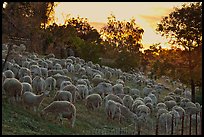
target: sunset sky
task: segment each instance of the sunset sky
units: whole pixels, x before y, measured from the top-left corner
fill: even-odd
[[[141,27],[143,28],[145,32],[144,33],[142,42],[144,46],[145,50],[147,48],[154,43],[162,42],[162,47],[166,47],[169,48],[171,47],[167,44],[167,40],[159,35],[155,31],[157,24],[161,21],[162,17],[167,16],[172,10],[173,12],[173,7],[181,7],[181,5],[185,3],[183,2],[60,2],[56,8],[55,9],[55,15],[57,24],[63,24],[65,19],[66,15],[70,14],[69,18],[70,17],[75,17],[80,16],[78,17],[88,18],[88,22],[94,27],[99,30],[107,21],[107,17],[111,14],[115,15],[117,20],[124,20],[129,21],[133,16],[136,20],[136,23]]]

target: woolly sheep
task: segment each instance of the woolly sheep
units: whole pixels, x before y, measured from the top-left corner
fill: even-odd
[[[171,101],[167,101],[163,102],[166,104],[168,110],[172,109],[173,107],[177,105],[177,103],[173,100],[169,100]]]
[[[48,76],[48,69],[46,68],[40,67],[42,76],[45,80]]]
[[[95,108],[99,108],[102,104],[102,99],[100,95],[98,94],[94,94],[96,93],[88,95],[85,99],[85,107],[86,105],[87,109],[91,109],[94,110]]]
[[[144,87],[143,89],[143,93],[146,97],[150,92],[151,94],[152,88]]]
[[[64,75],[65,75],[65,72],[62,70],[48,70],[48,75],[49,77],[57,74]]]
[[[187,90],[186,90],[181,94],[186,98],[191,99],[191,91]]]
[[[19,80],[15,78],[6,78],[4,81],[3,85],[2,86],[5,93],[8,98],[8,99],[10,102],[14,101],[18,102],[21,101],[21,98],[20,98],[22,94],[23,86]]]
[[[43,94],[37,95],[31,92],[25,92],[22,96],[23,104],[28,107],[30,108],[30,107],[34,109],[35,113],[37,108],[37,112],[39,108],[39,107],[41,104],[44,98],[49,95],[49,92],[46,91],[46,92],[41,93]]]
[[[66,86],[61,90],[69,91],[72,95],[72,103],[75,103],[77,98],[78,97],[79,97],[78,89],[75,85],[71,84]]]
[[[129,95],[131,95],[135,100],[135,98],[140,97],[140,90],[139,90],[136,88],[132,88],[131,90],[130,88]]]
[[[180,95],[182,94],[183,90],[179,88],[176,88],[174,91],[175,94]]]
[[[89,92],[88,87],[87,86],[82,84],[79,84],[75,86],[79,89],[78,90],[79,94],[81,99],[84,99],[88,96]]]
[[[121,84],[116,84],[112,86],[113,94],[120,94],[124,93],[123,89],[123,85]]]
[[[66,86],[72,84],[72,82],[70,81],[62,81],[62,82],[60,86],[60,90],[61,90]]]
[[[73,73],[75,70],[74,65],[72,63],[68,63],[66,69],[67,67],[68,72],[69,72]]]
[[[39,67],[48,69],[48,63],[45,61],[40,61],[38,62],[39,66]]]
[[[167,101],[173,100],[175,99],[171,96],[168,95],[164,97],[164,102]]]
[[[176,110],[179,114],[181,118],[183,115],[184,113],[185,115],[185,110],[181,107],[176,105],[176,106],[173,107],[172,110]]]
[[[156,98],[155,94],[151,93],[147,96],[151,98],[153,106],[154,105],[158,104],[157,103],[157,96]]]
[[[145,104],[149,103],[153,104],[152,101],[152,99],[151,98],[147,96],[146,98],[145,96],[143,101]]]
[[[34,93],[39,94],[43,91],[45,90],[45,81],[42,77],[38,76],[37,76],[33,79],[32,84],[32,85]]]
[[[123,100],[117,96],[113,94],[107,94],[109,95],[105,96],[104,101],[105,106],[106,105],[108,101],[108,100],[112,100],[121,104],[123,104]]]
[[[125,86],[123,90],[124,90],[124,94],[129,94],[131,89],[129,86]]]
[[[14,73],[15,77],[15,78],[19,78],[18,75],[19,69],[20,71],[20,66],[18,64],[14,63],[11,67],[11,71]]]
[[[47,79],[46,77],[45,84],[45,89],[51,91],[55,89],[56,85],[56,80],[52,77],[48,77]]]
[[[22,67],[21,67],[18,73],[19,78],[21,78],[25,76],[31,76],[31,72],[28,68]]]
[[[72,94],[68,91],[59,91],[61,90],[57,91],[55,95],[53,100],[56,101],[67,101],[72,102]]]
[[[157,104],[156,107],[157,110],[162,109],[167,109],[167,107],[165,103],[161,102]]]
[[[125,106],[131,110],[132,109],[132,105],[134,100],[133,99],[130,95],[125,95],[123,98],[123,102],[124,106]]]
[[[51,77],[55,78],[56,82],[56,87],[59,88],[60,88],[61,83],[64,81],[72,81],[70,77],[59,74],[56,74]]]
[[[124,118],[126,120],[128,120],[134,124],[136,124],[138,120],[138,118],[136,114],[130,111],[130,109],[124,105],[123,105],[119,103],[116,104],[119,106],[119,107],[121,111],[121,115],[123,119]]]
[[[4,76],[7,78],[14,78],[15,77],[14,73],[10,70],[7,70],[3,72]]]
[[[118,117],[120,123],[121,119],[121,111],[119,106],[117,105],[118,103],[112,100],[108,100],[107,104],[105,106],[105,110],[107,117],[108,118],[113,119],[117,117]]]
[[[26,82],[22,82],[23,87],[22,94],[24,94],[26,92],[33,92],[33,90],[31,84],[30,84]]]
[[[159,118],[161,114],[166,113],[168,113],[168,110],[164,108],[159,108],[157,112],[157,118]]]
[[[139,118],[141,115],[142,115],[147,117],[150,113],[150,111],[149,107],[148,107],[145,105],[139,105],[136,110],[136,113]]]
[[[60,116],[60,121],[61,120],[62,120],[61,118],[66,118],[71,121],[71,127],[73,128],[75,123],[76,117],[76,108],[71,102],[65,101],[54,101],[46,107],[41,111],[41,116],[47,116],[48,112],[49,113]]]
[[[163,132],[164,130],[167,135],[170,130],[168,129],[171,129],[172,119],[172,115],[169,113],[162,113],[159,118],[159,122],[160,128],[161,128]]]
[[[139,100],[135,100],[133,103],[132,108],[131,110],[135,113],[137,113],[137,107],[140,105],[145,105],[143,101]]]
[[[105,96],[108,94],[111,94],[112,92],[112,85],[110,83],[102,82],[100,83],[95,87],[91,89],[91,93],[96,93],[100,94],[103,99],[104,97]]]
[[[62,66],[60,64],[56,63],[53,67],[53,69],[58,70],[62,70]]]
[[[32,78],[31,77],[27,75],[27,76],[22,77],[21,79],[20,77],[20,82],[26,82],[30,84],[32,84]]]
[[[31,74],[34,79],[36,76],[42,76],[41,70],[39,66],[35,65],[31,65],[30,68]]]

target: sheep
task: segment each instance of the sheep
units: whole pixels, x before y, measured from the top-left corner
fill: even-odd
[[[100,83],[104,82],[108,83],[110,82],[105,79],[97,77],[94,77],[92,80],[93,87],[95,87]]]
[[[15,77],[14,73],[10,70],[7,70],[2,73],[4,74],[6,78],[14,78]]]
[[[37,65],[31,65],[30,68],[31,74],[33,78],[37,76],[42,76],[41,70],[39,66]]]
[[[113,119],[117,117],[118,117],[120,123],[121,119],[121,110],[119,106],[117,105],[118,103],[112,100],[108,100],[107,104],[105,106],[105,110],[107,117],[107,119],[111,118],[109,119]]]
[[[52,77],[48,77],[47,79],[46,77],[45,84],[45,89],[51,91],[53,91],[56,87],[56,80]]]
[[[23,87],[22,94],[24,94],[26,92],[33,92],[33,90],[31,84],[30,84],[26,82],[22,82]]]
[[[74,65],[71,63],[67,63],[67,67],[66,67],[68,71],[69,72],[73,73],[75,70]]]
[[[157,111],[157,118],[159,118],[161,114],[166,113],[168,113],[168,110],[164,108],[159,108]]]
[[[119,98],[123,99],[123,97],[127,94],[116,94]]]
[[[19,78],[23,78],[25,76],[31,76],[31,72],[28,68],[22,67],[21,67],[18,73]]]
[[[25,92],[22,96],[22,100],[25,107],[26,107],[26,106],[30,108],[30,107],[34,109],[34,112],[36,112],[36,108],[38,112],[39,107],[43,101],[44,98],[49,95],[49,91],[44,91],[46,92],[41,93],[43,94],[37,95],[31,92]]]
[[[48,70],[48,76],[52,76],[57,74],[64,75],[65,75],[65,72],[62,70]]]
[[[163,102],[166,104],[168,110],[172,109],[173,107],[177,105],[177,103],[173,100],[169,100],[171,101],[167,101]]]
[[[54,97],[53,101],[67,101],[72,102],[72,94],[68,91],[57,91]]]
[[[19,65],[15,63],[15,65],[14,63],[11,67],[11,71],[14,73],[15,77],[15,78],[19,78],[18,75],[19,69],[20,71],[20,66]]]
[[[117,79],[116,82],[116,84],[122,84],[124,86],[125,83],[124,80],[120,79]]]
[[[123,100],[117,96],[113,94],[107,94],[109,95],[105,96],[104,101],[105,106],[106,105],[108,101],[108,100],[112,100],[121,104],[123,104]]]
[[[62,82],[60,86],[60,90],[61,90],[66,86],[72,84],[72,82],[70,81],[62,81]]]
[[[61,83],[64,81],[72,81],[70,77],[59,74],[56,74],[51,77],[55,78],[56,82],[56,87],[59,88],[60,88]]]
[[[48,69],[46,68],[40,67],[42,76],[45,80],[48,76]]]
[[[32,78],[31,77],[27,75],[28,76],[25,76],[21,78],[20,77],[20,82],[26,82],[32,85]]]
[[[80,67],[78,71],[78,74],[81,75],[85,75],[86,73],[86,71],[84,67]]]
[[[76,117],[76,108],[71,102],[65,101],[54,101],[46,107],[41,111],[41,116],[45,116],[43,117],[47,116],[48,112],[49,113],[59,116],[61,121],[62,121],[62,118],[66,118],[71,121],[71,127],[73,128],[75,123]]]
[[[154,105],[158,104],[157,103],[157,96],[156,98],[155,94],[151,93],[147,96],[151,98],[153,106]]]
[[[140,105],[145,105],[143,101],[139,100],[136,100],[133,102],[132,109],[131,108],[132,112],[137,113],[137,107]]]
[[[153,104],[152,101],[153,100],[149,97],[144,97],[143,103],[144,101],[145,104],[149,103]]]
[[[134,100],[133,99],[130,95],[125,95],[123,98],[123,102],[124,106],[125,106],[131,110],[132,109],[132,105]]]
[[[124,94],[129,94],[131,89],[129,86],[126,86],[122,89],[124,90]]]
[[[171,129],[172,119],[172,115],[169,113],[162,113],[159,118],[159,125],[163,132],[164,130],[166,134],[170,131],[168,130]]]
[[[132,88],[131,90],[130,88],[129,95],[131,95],[135,100],[135,98],[140,97],[140,91],[136,88]]]
[[[37,76],[33,79],[32,84],[32,85],[34,93],[38,94],[45,90],[45,81],[42,77],[38,76]]]
[[[183,90],[179,88],[176,88],[174,91],[175,94],[180,95],[182,94]]]
[[[108,94],[111,94],[112,92],[112,85],[110,83],[102,82],[100,83],[96,86],[97,87],[92,88],[90,92],[92,93],[96,93],[100,94],[103,99],[104,97],[105,96]]]
[[[23,91],[23,86],[19,80],[15,78],[6,78],[4,81],[4,82],[2,86],[5,93],[8,98],[9,102],[13,103],[15,101],[17,102],[21,101],[22,89]]]
[[[124,93],[123,89],[123,85],[121,84],[116,84],[112,86],[113,94],[120,94]]]
[[[175,99],[171,96],[168,95],[164,97],[164,102],[167,101],[173,100]]]
[[[147,106],[142,104],[143,105],[139,105],[136,110],[136,113],[138,117],[142,116],[142,115],[146,117],[150,114],[150,110],[148,106],[147,108]]]
[[[176,110],[179,114],[181,118],[184,114],[185,116],[185,110],[181,107],[176,105],[176,106],[173,107],[172,110]]]
[[[85,99],[85,105],[87,109],[91,109],[94,110],[95,108],[99,108],[102,104],[102,99],[100,95],[98,94],[92,94],[88,95]]]
[[[191,91],[187,90],[186,90],[181,94],[186,98],[191,99]]]
[[[79,89],[78,90],[79,94],[81,99],[84,99],[88,96],[89,92],[88,87],[87,86],[82,84],[79,84],[75,86]]]
[[[39,66],[39,67],[48,69],[48,63],[45,61],[40,61],[38,62]]]
[[[58,70],[62,70],[62,66],[58,63],[56,63],[53,67],[53,69]]]
[[[167,109],[167,107],[165,103],[160,102],[160,103],[157,104],[156,107],[157,110],[162,109]]]
[[[78,79],[76,83],[76,85],[79,85],[80,84],[88,86],[88,83],[83,79]]]
[[[191,101],[189,100],[191,99],[185,98],[183,98],[182,100],[181,98],[180,105],[183,109],[184,108],[186,107],[186,103]]]
[[[143,89],[143,93],[145,96],[149,96],[147,95],[152,92],[152,88],[144,87]]]
[[[61,90],[63,90],[71,92],[72,96],[72,103],[75,103],[76,102],[76,98],[79,97],[78,89],[75,85],[71,84],[66,86]]]
[[[129,108],[124,105],[120,104],[121,103],[116,103],[117,105],[117,107],[118,105],[121,111],[121,114],[122,118],[123,118],[128,121],[129,119],[132,123],[133,121],[133,124],[136,124],[138,120],[138,118],[136,114],[132,112],[131,111]]]

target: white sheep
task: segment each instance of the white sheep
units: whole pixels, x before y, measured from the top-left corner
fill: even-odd
[[[66,118],[71,121],[71,127],[73,128],[75,123],[76,117],[76,108],[71,102],[65,101],[54,101],[46,107],[41,111],[41,116],[47,116],[48,112],[49,113],[59,116],[61,121],[62,121],[62,118]]]
[[[107,117],[107,119],[111,118],[109,119],[113,119],[117,117],[118,117],[120,123],[121,121],[121,110],[119,106],[118,104],[117,106],[118,103],[112,100],[108,100],[107,104],[105,106],[105,110]]]
[[[15,62],[11,67],[11,71],[14,73],[15,77],[15,78],[19,78],[18,75],[18,73],[21,67],[17,64]]]
[[[172,109],[173,107],[177,105],[176,101],[172,100],[168,101],[163,102],[166,104],[168,110]]]
[[[141,94],[139,89],[135,88],[134,88],[130,89],[130,90],[128,94],[132,96],[134,99],[138,97],[140,97]]]
[[[5,70],[3,73],[6,78],[14,78],[15,77],[14,73],[10,70]]]
[[[45,84],[45,89],[51,91],[53,91],[56,87],[56,80],[52,77],[48,77],[47,79],[46,77]]]
[[[67,67],[66,67],[68,71],[69,72],[73,73],[75,70],[74,65],[71,63],[67,63]]]
[[[22,67],[21,67],[18,73],[19,78],[23,78],[25,76],[31,76],[31,72],[28,68]]]
[[[132,105],[134,100],[133,99],[130,95],[125,95],[123,98],[123,102],[124,106],[125,106],[131,110],[132,110]]]
[[[37,65],[31,65],[30,68],[31,74],[34,79],[36,76],[42,76],[41,70],[39,66]]]
[[[58,74],[53,75],[52,77],[55,78],[56,82],[56,87],[59,88],[60,88],[62,82],[65,81],[71,81],[73,80],[69,77],[64,75],[62,75],[58,73]]]
[[[147,115],[148,117],[150,115],[150,111],[149,107],[148,107],[145,105],[139,105],[136,110],[136,113],[138,117],[142,116],[142,115],[146,117],[147,119]]]
[[[45,90],[45,81],[42,77],[38,76],[37,76],[33,79],[32,84],[32,85],[34,93],[39,94],[43,91]]]
[[[137,113],[137,107],[140,105],[145,105],[143,101],[138,99],[137,99],[133,102],[132,109],[131,110],[135,113]]]
[[[147,96],[146,98],[145,96],[143,101],[146,105],[148,103],[154,104],[151,102],[153,102],[151,98]]]
[[[21,78],[20,77],[20,82],[26,82],[32,85],[32,78],[31,77],[27,75],[28,76],[25,76]]]
[[[85,107],[86,105],[87,109],[91,109],[94,110],[95,108],[99,108],[102,104],[102,99],[100,95],[98,94],[92,94],[88,95],[85,99]]]
[[[169,113],[162,113],[159,118],[159,125],[160,129],[166,133],[167,134],[168,134],[171,128],[172,120],[172,115]]]
[[[153,106],[154,104],[154,107],[157,103],[157,98],[155,94],[151,93],[147,96],[151,98]]]
[[[18,102],[21,101],[21,97],[23,88],[23,86],[19,80],[15,78],[6,78],[4,81],[3,85],[2,86],[5,93],[8,98],[8,100],[12,103],[14,101]]]
[[[58,63],[56,63],[53,67],[53,69],[58,70],[62,70],[62,66]]]
[[[55,95],[53,100],[56,101],[67,101],[72,102],[72,94],[68,91],[59,91],[61,90],[57,91]]]
[[[24,105],[30,108],[33,108],[36,113],[36,108],[38,112],[39,107],[41,104],[44,98],[49,95],[49,91],[47,92],[43,92],[42,94],[38,95],[35,94],[31,92],[25,92],[22,96],[22,100]]]
[[[161,102],[157,104],[156,107],[157,110],[162,109],[167,109],[167,107],[165,103]]]
[[[70,81],[62,81],[61,85],[60,86],[60,90],[62,90],[65,86],[70,85],[73,83]]]
[[[123,94],[124,93],[123,89],[123,85],[121,84],[116,84],[112,86],[113,94]]]
[[[108,94],[111,94],[112,92],[112,85],[110,83],[102,82],[100,83],[96,86],[97,87],[92,88],[90,92],[92,93],[96,93],[100,94],[103,99],[104,97],[105,96]]]
[[[180,95],[182,94],[183,90],[179,88],[176,88],[174,91],[175,94]]]
[[[42,76],[45,80],[48,76],[48,69],[46,68],[40,67]]]
[[[176,110],[179,114],[181,118],[184,114],[185,116],[185,110],[181,107],[176,105],[176,106],[173,107],[172,110]]]
[[[153,89],[148,87],[144,87],[143,90],[143,92],[144,96],[148,96],[148,94],[152,92]]]
[[[33,92],[33,90],[31,84],[30,84],[26,82],[22,82],[23,87],[22,94],[24,94],[26,92]]]
[[[85,99],[89,94],[89,91],[87,86],[82,84],[79,84],[75,86],[79,89],[78,90],[79,94],[81,99]]]
[[[105,106],[106,105],[108,101],[108,100],[112,100],[121,104],[123,104],[123,100],[117,96],[113,94],[107,94],[109,95],[105,96],[104,101]]]
[[[68,91],[72,94],[72,103],[75,103],[77,98],[78,97],[79,97],[78,89],[75,85],[71,84],[66,86],[61,90]]]

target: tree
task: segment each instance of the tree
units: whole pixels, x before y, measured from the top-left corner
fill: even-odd
[[[114,53],[116,60],[116,67],[122,67],[122,70],[127,71],[135,68],[139,66],[140,62],[141,55],[140,50],[142,47],[141,38],[142,40],[142,35],[144,32],[144,30],[137,25],[134,18],[133,18],[129,21],[121,21],[117,20],[115,16],[112,13],[111,16],[108,17],[108,21],[106,26],[105,26],[100,30],[101,36],[103,40],[109,43],[107,46],[111,46],[114,51],[111,53]],[[107,48],[105,49],[109,49],[111,48]]]
[[[185,4],[180,8],[175,8],[173,12],[172,12],[167,16],[164,17],[158,25],[156,30],[163,36],[165,36],[170,39],[168,43],[175,44],[184,48],[188,55],[187,58],[187,62],[188,64],[184,61],[182,65],[184,66],[188,65],[187,66],[189,74],[189,79],[191,87],[192,95],[192,101],[195,102],[195,80],[193,75],[195,74],[196,62],[197,62],[193,56],[193,51],[194,53],[196,47],[198,47],[202,45],[202,2],[197,2],[195,3]]]

